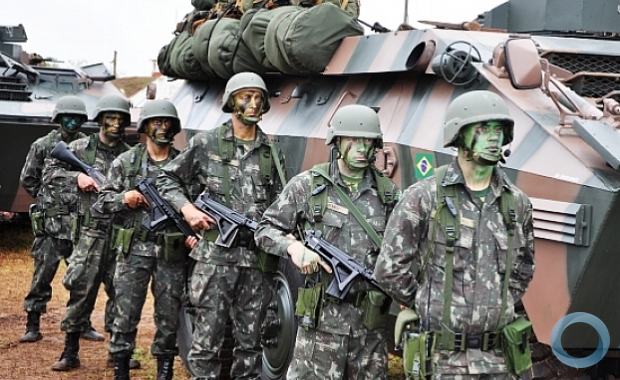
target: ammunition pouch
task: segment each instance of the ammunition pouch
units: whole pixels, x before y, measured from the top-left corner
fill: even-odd
[[[134,233],[134,228],[125,228],[118,225],[112,225],[112,234],[111,243],[110,249],[114,251],[120,255],[126,256],[129,254]]]
[[[364,326],[369,330],[373,330],[386,327],[390,300],[386,295],[379,291],[375,290],[366,291],[361,304],[362,312],[362,321]]]
[[[295,310],[295,315],[300,317],[300,326],[307,328],[317,328],[321,306],[323,293],[323,285],[320,283],[315,286],[306,288],[301,286],[298,290],[298,295]]]
[[[187,249],[185,245],[185,235],[180,232],[166,232],[160,235],[162,236],[161,243],[162,241],[161,248],[159,251],[158,260],[162,260],[169,263],[178,263],[186,260],[187,256]]]
[[[45,235],[44,220],[45,214],[44,216],[44,211],[38,209],[37,204],[31,204],[29,209],[29,213],[33,235],[36,237],[40,237]]]
[[[410,380],[420,380],[431,379],[433,372],[433,368],[432,355],[434,351],[435,339],[435,334],[428,332],[423,332],[405,331],[403,334],[402,344],[403,352],[403,364],[406,377]]]
[[[161,234],[157,232],[148,230],[148,229],[141,227],[136,227],[134,233],[134,237],[139,240],[143,242],[149,242],[158,243],[160,238]]]
[[[279,265],[279,257],[275,255],[269,254],[259,249],[256,253],[257,254],[258,268],[264,273],[273,273],[277,272]]]
[[[501,337],[502,347],[505,357],[506,363],[512,373],[518,376],[532,366],[531,351],[529,341],[532,330],[532,323],[522,316],[511,323],[503,327],[501,331]]]

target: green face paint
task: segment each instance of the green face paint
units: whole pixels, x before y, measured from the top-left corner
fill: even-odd
[[[60,116],[59,120],[61,127],[61,132],[64,138],[71,139],[77,135],[81,126],[85,122],[85,117],[80,115],[65,114]]]
[[[161,118],[152,118],[147,121],[147,125],[146,132],[148,137],[156,144],[160,146],[165,146],[171,144],[173,140],[175,132],[173,128],[173,123],[172,119],[163,117]]]
[[[463,148],[469,151],[471,159],[478,164],[490,166],[494,165],[501,159],[502,153],[502,149],[504,138],[504,125],[495,121],[486,121],[488,122],[471,124],[465,127],[463,133]]]
[[[338,146],[341,157],[348,168],[355,173],[362,173],[370,164],[371,158],[374,151],[373,139],[365,138],[341,137],[338,142]]]
[[[264,99],[263,98],[263,93],[261,90],[253,89],[246,89],[236,92],[233,96],[233,109],[236,116],[246,125],[252,125],[256,124],[261,120],[262,116]]]

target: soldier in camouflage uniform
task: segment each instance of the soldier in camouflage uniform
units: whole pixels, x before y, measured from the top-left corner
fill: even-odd
[[[191,201],[204,190],[217,201],[257,221],[267,207],[275,198],[280,187],[278,168],[282,166],[281,159],[257,124],[270,107],[267,89],[261,77],[253,73],[239,73],[229,79],[223,97],[223,111],[232,113],[231,120],[212,130],[198,134],[190,140],[188,148],[163,168],[157,183],[159,191],[184,217],[195,230],[208,230],[214,227],[214,220],[195,207]],[[188,356],[189,369],[195,379],[218,379],[220,374],[218,355],[223,343],[225,326],[228,318],[232,319],[235,346],[231,377],[237,379],[259,379],[261,370],[261,325],[272,290],[271,279],[259,269],[260,260],[251,234],[242,231],[230,249],[214,244],[215,236],[209,230],[190,254],[196,262],[191,275],[189,299],[196,312],[192,346]]]
[[[70,257],[73,239],[70,220],[76,206],[77,194],[72,187],[55,193],[41,180],[45,160],[58,141],[63,141],[67,143],[85,136],[79,129],[89,116],[82,100],[74,96],[65,96],[58,100],[52,115],[51,121],[61,126],[35,141],[31,146],[21,173],[20,180],[23,187],[37,201],[31,210],[33,232],[35,236],[31,253],[34,259],[34,271],[30,290],[24,301],[24,309],[28,313],[25,335],[20,338],[20,342],[34,342],[42,339],[39,326],[41,313],[46,313],[46,304],[51,299],[52,291],[51,283],[57,271],[61,259]]]
[[[59,361],[52,366],[52,370],[65,371],[79,367],[79,335],[87,328],[88,318],[94,307],[99,287],[103,281],[108,297],[105,316],[105,331],[111,332],[113,317],[113,305],[114,293],[113,280],[115,256],[108,248],[110,237],[112,219],[110,215],[100,213],[90,208],[96,202],[99,186],[94,179],[83,173],[76,171],[68,165],[56,159],[50,159],[43,173],[44,181],[60,187],[72,186],[79,190],[78,210],[79,236],[70,259],[63,283],[70,292],[70,296],[61,328],[66,333],[64,350]],[[106,173],[112,162],[119,154],[130,148],[123,142],[124,128],[130,123],[129,102],[116,94],[103,97],[98,101],[94,118],[100,125],[100,132],[74,141],[68,146],[78,158],[102,173]]]
[[[278,199],[265,212],[255,235],[258,246],[266,252],[282,256],[290,256],[292,261],[306,275],[304,288],[300,288],[296,310],[301,322],[297,335],[293,360],[287,374],[287,379],[385,379],[387,374],[387,352],[385,323],[390,300],[363,281],[356,281],[345,299],[340,301],[325,294],[325,286],[331,279],[331,269],[312,251],[290,235],[298,229],[321,231],[323,238],[344,251],[366,267],[373,268],[379,251],[381,238],[389,215],[398,197],[397,186],[372,166],[376,149],[382,148],[382,135],[378,116],[373,109],[360,105],[350,105],[341,108],[334,114],[326,142],[333,145],[332,152],[338,158],[297,175],[291,179]],[[359,221],[338,192],[336,185],[351,200],[362,216]],[[326,271],[318,271],[320,264]]]
[[[147,135],[146,145],[138,144],[115,159],[108,173],[108,178],[93,209],[103,213],[116,213],[118,223],[113,226],[112,250],[117,252],[118,256],[114,278],[116,311],[109,351],[114,358],[115,380],[129,379],[129,362],[135,346],[136,334],[147,292],[149,282],[152,278],[152,290],[154,298],[156,331],[151,351],[158,363],[157,380],[172,380],[174,356],[178,354],[176,343],[176,333],[184,283],[185,267],[184,236],[178,232],[156,232],[145,228],[150,221],[147,199],[135,188],[140,181],[148,178],[155,179],[163,166],[180,153],[172,146],[173,138],[181,129],[175,106],[167,100],[154,100],[144,104],[138,124],[138,131]],[[173,244],[175,239],[179,244]]]
[[[502,159],[502,146],[512,142],[514,122],[503,99],[488,91],[473,91],[457,97],[448,108],[444,124],[444,147],[458,147],[458,155],[449,165],[436,169],[434,177],[418,182],[406,190],[391,216],[374,273],[377,280],[394,298],[419,313],[419,332],[432,332],[436,351],[432,354],[435,379],[453,379],[510,378],[504,356],[498,345],[499,329],[515,319],[515,309],[533,276],[534,264],[534,242],[531,204],[526,195],[513,185],[496,163]],[[508,269],[506,292],[502,295],[505,274]],[[502,204],[512,204],[506,213]]]

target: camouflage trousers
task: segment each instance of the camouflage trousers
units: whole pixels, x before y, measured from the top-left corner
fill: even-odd
[[[219,379],[220,365],[218,354],[223,345],[225,327],[229,317],[232,321],[233,337],[235,341],[233,362],[230,377],[236,379],[260,379],[262,359],[261,332],[262,322],[272,290],[271,278],[257,269],[241,267],[218,265],[201,262],[197,262],[194,267],[190,282],[190,301],[195,310],[195,315],[192,345],[188,355],[188,366],[193,379]]]
[[[63,280],[64,285],[70,293],[64,318],[61,324],[61,330],[67,332],[83,332],[89,327],[89,317],[94,308],[100,284],[103,283],[105,291],[108,297],[105,309],[105,332],[111,332],[114,318],[114,290],[113,279],[115,267],[115,258],[116,254],[108,249],[107,235],[99,233],[96,235],[82,230],[79,241],[75,246],[72,254],[69,260],[69,264]]]
[[[30,291],[26,296],[24,302],[24,310],[27,312],[35,311],[33,312],[46,313],[46,304],[50,301],[52,294],[52,288],[51,284],[58,269],[61,259],[66,259],[71,255],[73,246],[71,240],[58,239],[46,234],[34,238],[31,254],[34,260],[34,271],[32,279]]]
[[[463,352],[459,352],[439,351],[434,353],[434,368],[433,379],[470,380],[474,380],[478,379],[485,380],[509,380],[517,378],[508,372],[501,350],[487,351],[482,351],[474,349],[469,349]]]
[[[120,256],[117,262],[114,279],[115,291],[115,317],[109,349],[110,354],[127,353],[132,354],[135,347],[135,338],[143,307],[146,298],[149,282],[152,278],[151,289],[154,298],[154,317],[156,330],[151,352],[155,356],[168,356],[177,355],[176,336],[185,283],[185,262],[171,263],[153,257],[141,256],[130,254],[126,257]]]
[[[467,375],[455,375],[439,374],[435,374],[432,379],[439,380],[510,380],[517,379],[513,375],[507,374],[489,374]]]
[[[307,329],[300,327],[297,333],[293,358],[287,374],[287,379],[291,380],[296,379],[304,380],[343,379],[363,379],[374,380],[387,378],[387,348],[385,332],[381,330],[370,331],[366,334],[359,337],[332,334],[313,329]]]

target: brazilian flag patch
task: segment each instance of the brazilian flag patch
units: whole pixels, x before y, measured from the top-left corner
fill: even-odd
[[[420,180],[424,179],[433,175],[434,171],[434,155],[431,153],[417,153],[415,156],[415,176],[416,180]]]

